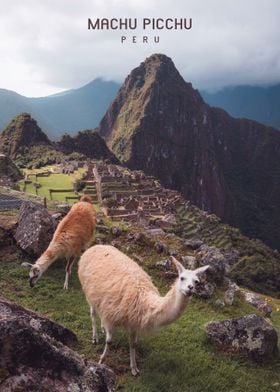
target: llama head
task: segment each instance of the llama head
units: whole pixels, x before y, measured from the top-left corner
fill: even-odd
[[[41,271],[40,267],[35,264],[35,265],[32,266],[29,273],[29,281],[30,287],[34,287],[34,286],[37,282],[41,276],[42,275],[42,271]]]
[[[30,268],[29,277],[29,281],[30,287],[34,287],[35,283],[38,281],[41,276],[43,272],[38,265],[25,262],[21,264],[22,266]]]
[[[192,270],[185,269],[183,265],[177,260],[173,257],[172,256],[172,260],[176,267],[179,275],[177,285],[178,289],[182,294],[186,296],[190,296],[202,285],[204,280],[205,280],[203,275],[209,267],[209,265],[208,265]]]

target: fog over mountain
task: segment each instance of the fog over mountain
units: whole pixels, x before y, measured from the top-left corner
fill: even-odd
[[[175,61],[184,79],[191,81],[199,89],[219,88],[237,85],[263,85],[280,83],[279,23],[280,17],[279,0],[237,0],[233,1],[211,0],[184,0],[164,0],[160,1],[152,0],[107,0],[71,0],[47,1],[29,0],[24,2],[20,0],[1,0],[0,27],[1,40],[0,45],[1,65],[0,86],[27,96],[42,96],[84,85],[89,81],[98,77],[122,83],[127,73],[145,58],[153,53],[164,53]],[[131,31],[102,30],[94,31],[87,28],[88,18],[136,18],[140,21],[143,17],[164,18],[192,18],[192,30],[154,30],[145,31],[141,28]],[[143,35],[149,35],[149,44],[141,43]],[[160,43],[154,43],[152,38],[160,34]],[[127,37],[126,43],[122,44],[120,39],[123,34]],[[137,43],[132,43],[132,36],[136,36]]]

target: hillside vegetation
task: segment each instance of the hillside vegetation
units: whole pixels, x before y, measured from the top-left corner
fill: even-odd
[[[182,317],[170,326],[140,338],[137,350],[137,355],[141,372],[139,378],[133,378],[129,371],[129,358],[127,336],[121,331],[116,332],[111,351],[106,362],[118,375],[119,390],[149,392],[168,391],[193,392],[256,392],[268,392],[279,391],[280,381],[280,364],[278,360],[261,364],[251,362],[243,357],[229,355],[218,352],[208,344],[203,327],[209,321],[258,312],[237,296],[233,305],[220,309],[216,307],[215,302],[222,294],[219,290],[210,301],[193,299]],[[13,253],[1,259],[0,293],[8,298],[33,309],[61,323],[75,332],[79,339],[78,351],[96,361],[103,350],[104,335],[99,346],[91,347],[91,324],[88,306],[80,287],[75,270],[72,276],[68,293],[62,290],[64,275],[64,263],[58,261],[45,273],[36,287],[31,289],[28,284],[28,271],[19,265],[26,258],[20,254]],[[173,279],[166,280],[163,273],[155,268],[155,262],[161,259],[151,244],[129,244],[127,240],[128,230],[118,240],[119,246],[124,247],[129,255],[136,254],[143,259],[143,267],[150,274],[162,293],[166,292]],[[280,301],[270,298],[274,310],[271,319],[275,328],[280,332]],[[111,235],[103,230],[96,235],[109,243],[112,239]],[[178,239],[165,236],[164,239],[170,247],[174,247]],[[108,227],[113,223],[102,221]]]

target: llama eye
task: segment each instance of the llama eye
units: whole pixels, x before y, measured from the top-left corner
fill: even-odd
[[[180,280],[183,281],[186,279],[184,277],[180,277]]]

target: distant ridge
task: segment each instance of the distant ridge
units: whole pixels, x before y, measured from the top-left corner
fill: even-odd
[[[225,110],[234,117],[241,118],[246,118],[253,119],[261,123],[272,126],[280,129],[280,84],[267,87],[244,86],[228,87],[213,93],[201,91],[201,93],[206,102],[212,106],[223,108]]]
[[[82,129],[91,129],[97,126],[108,107],[110,103],[114,98],[119,88],[119,84],[101,79],[95,79],[95,80],[80,88],[70,90],[60,93],[40,98],[28,98],[9,90],[0,89],[0,130],[3,130],[6,125],[16,116],[23,112],[29,112],[37,121],[40,126],[48,136],[49,138],[53,139],[57,138],[66,132],[73,134]]]

